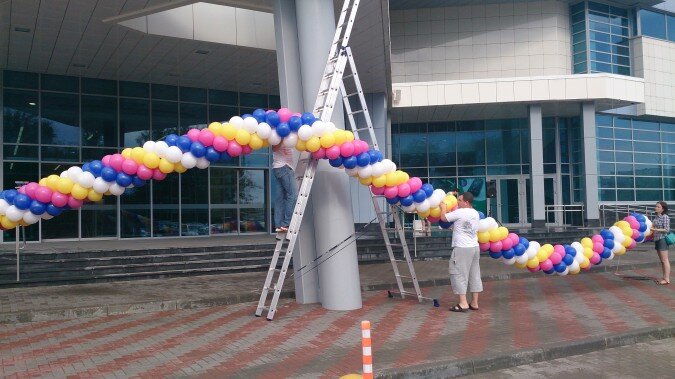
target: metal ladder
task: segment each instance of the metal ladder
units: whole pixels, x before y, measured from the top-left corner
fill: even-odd
[[[277,241],[260,299],[255,314],[259,318],[267,308],[267,319],[271,321],[276,313],[278,302],[291,260],[304,213],[310,194],[318,161],[312,158],[310,153],[302,152],[295,171],[302,174],[296,177],[299,182],[298,196],[288,231],[285,235],[277,234]],[[319,115],[321,121],[330,121],[341,84],[347,57],[345,53],[360,1],[356,0],[345,0],[339,18],[336,29],[322,77],[312,114]],[[275,291],[269,307],[265,306],[270,289]],[[277,269],[278,257],[285,250],[283,263],[281,268]],[[273,276],[278,272],[279,274],[275,284],[272,288]],[[287,245],[284,240],[288,240]]]

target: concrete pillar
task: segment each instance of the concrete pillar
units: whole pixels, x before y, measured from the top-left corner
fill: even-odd
[[[533,218],[532,223],[532,227],[544,227],[546,222],[545,205],[545,199],[543,190],[544,186],[543,147],[543,131],[542,108],[540,104],[529,105],[530,148],[531,174],[531,191],[530,191],[532,198],[530,202]]]
[[[585,102],[581,104],[583,147],[584,173],[584,188],[585,196],[584,201],[586,224],[589,226],[600,226],[599,213],[598,180],[596,145],[596,137],[595,106],[593,102]]]
[[[325,308],[335,310],[352,310],[362,307],[356,246],[353,242],[336,253],[327,251],[355,234],[349,191],[349,178],[341,171],[333,168],[325,161],[321,161],[317,170],[310,199],[311,207],[307,209],[303,218],[302,231],[299,243],[304,247],[312,244],[305,239],[313,239],[314,253],[300,251],[306,262],[318,257],[319,268],[298,278],[305,293],[310,293],[309,283],[304,283],[305,276],[318,274],[318,289],[319,299]],[[277,54],[281,89],[286,93],[281,96],[282,104],[294,97],[302,98],[303,111],[310,111],[314,104],[329,50],[335,31],[333,4],[332,0],[275,0],[275,28],[277,32]],[[332,120],[339,128],[345,128],[341,102],[337,101]],[[304,228],[310,223],[314,226],[310,238],[310,228]],[[292,73],[293,77],[283,78],[286,72]],[[297,41],[291,42],[294,33]],[[288,47],[288,53],[283,51]]]

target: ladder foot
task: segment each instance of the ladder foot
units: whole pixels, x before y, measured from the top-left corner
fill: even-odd
[[[255,317],[260,317],[263,315],[259,314],[255,314]]]
[[[436,307],[440,307],[440,303],[439,303],[438,299],[433,299],[433,306]]]
[[[388,290],[387,293],[389,298],[393,298],[394,297],[391,291]]]

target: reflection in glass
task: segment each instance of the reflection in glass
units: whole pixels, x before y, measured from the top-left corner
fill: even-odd
[[[266,231],[266,196],[265,192],[266,184],[265,174],[263,170],[239,170],[239,194],[240,216],[240,231],[245,232]]]
[[[211,234],[237,233],[238,229],[237,204],[238,195],[237,192],[237,169],[210,167],[210,174],[211,206]]]
[[[169,175],[162,181],[153,181],[152,189],[153,193],[153,233],[154,237],[172,236],[178,236],[180,231],[179,224],[179,175]]]
[[[205,170],[194,169],[181,174],[181,208],[181,235],[185,236],[208,235],[209,231],[208,210],[208,183],[208,172]]]
[[[22,144],[5,144],[3,147],[4,160],[8,160],[17,159],[26,160],[37,161],[39,157],[38,150],[38,146],[34,146]]]
[[[149,100],[120,98],[120,144],[124,147],[129,147],[142,146],[144,142],[150,139],[150,125]]]
[[[105,146],[118,147],[117,116],[117,99],[112,97],[82,95],[82,144],[85,146]]]
[[[198,104],[192,104],[180,103],[180,132],[185,133],[192,128],[197,128],[201,129],[206,127],[207,119],[207,112],[206,105]]]
[[[49,93],[42,93],[41,114],[42,118],[41,123],[41,144],[80,146],[79,112],[78,96],[73,94]]]
[[[39,103],[38,98],[38,92],[32,91],[10,90],[7,89],[3,91],[3,134],[5,143],[38,143],[38,138],[39,134],[38,125],[39,121],[38,116],[38,107]]]
[[[150,200],[151,186],[153,186],[149,183],[140,188],[136,187],[126,190],[124,195],[120,197],[120,235],[122,238],[145,237],[151,237],[151,227]]]
[[[117,236],[117,196],[104,196],[101,202],[93,203],[88,203],[84,204],[81,211],[82,233],[82,238],[90,238],[113,237]]]
[[[178,102],[162,101],[158,101],[156,100],[152,102],[152,140],[158,140],[172,133],[178,134]]]

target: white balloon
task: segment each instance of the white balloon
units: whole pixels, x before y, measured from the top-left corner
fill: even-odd
[[[408,213],[413,213],[415,210],[415,205],[413,204],[409,206],[401,206],[401,209]]]
[[[182,155],[181,160],[181,165],[187,169],[190,169],[195,167],[197,163],[197,159],[192,153],[188,152]]]
[[[520,256],[516,256],[516,262],[521,263],[519,264],[524,264],[530,259],[528,253],[524,253],[524,254]]]
[[[96,177],[92,186],[95,191],[100,194],[103,194],[109,190],[110,184],[103,179],[104,178],[98,177],[97,178]]]
[[[183,154],[183,152],[176,146],[169,146],[166,152],[166,158],[169,162],[173,163],[177,163],[181,161]]]
[[[583,253],[581,254],[577,253],[574,257],[575,262],[580,263],[582,263],[584,261],[584,257]]]
[[[113,195],[118,196],[122,195],[124,193],[125,189],[126,188],[119,185],[116,183],[112,183],[109,188],[109,190]]]
[[[61,172],[59,176],[62,178],[69,178],[69,175],[67,171],[68,170]]]
[[[332,133],[336,131],[338,129],[334,123],[329,121],[324,123],[325,125],[326,133]]]
[[[556,275],[557,274],[561,276],[563,276],[568,275],[569,271],[569,269],[567,266],[564,271],[561,273],[556,271]]]
[[[530,245],[526,251],[526,254],[529,260],[535,257],[539,249],[535,248],[531,243]]]
[[[531,241],[529,246],[534,248],[535,252],[535,256],[536,255],[536,251],[537,253],[541,248],[541,246],[539,242],[535,241]]]
[[[6,214],[7,209],[10,207],[9,203],[7,203],[7,201],[3,199],[0,199],[0,214]]]
[[[78,182],[79,177],[82,173],[83,172],[81,168],[77,166],[72,166],[67,170],[67,174],[70,179],[76,182]]]
[[[169,147],[165,141],[159,141],[155,143],[155,147],[154,148],[157,155],[163,158],[166,158],[166,154]]]
[[[291,133],[286,137],[284,138],[282,144],[283,146],[292,148],[296,146],[297,144],[298,138],[297,134],[293,133]]]
[[[380,176],[384,174],[385,167],[383,163],[382,165],[382,162],[377,162],[372,165],[372,176],[376,177]]]
[[[419,203],[414,203],[416,208],[419,212],[424,212],[430,209],[430,204],[428,199],[425,199],[423,202]]]
[[[259,137],[264,140],[268,139],[270,135],[272,130],[270,125],[264,122],[256,125],[256,132]]]
[[[351,169],[345,169],[345,173],[346,172],[348,176],[353,177],[354,177],[358,175],[358,168],[353,168]]]
[[[313,133],[314,136],[320,137],[324,134],[326,130],[325,124],[322,120],[317,120],[312,124],[311,129]]]
[[[443,200],[446,196],[446,194],[444,190],[440,189],[435,189],[432,196],[436,196],[441,200]]]
[[[49,220],[53,218],[55,216],[50,215],[50,214],[46,212],[41,215],[41,218],[45,220]]]
[[[268,139],[269,144],[273,146],[275,146],[281,143],[282,139],[276,132],[276,130],[272,130],[269,138]]]
[[[243,120],[243,128],[249,132],[249,133],[253,133],[257,131],[258,121],[253,117],[248,117]]]
[[[577,241],[576,241],[571,244],[571,247],[575,249],[576,253],[575,257],[581,255],[583,256],[584,247]]]
[[[233,125],[236,128],[243,128],[244,124],[244,120],[241,117],[237,116],[233,116],[229,121],[229,123]]]
[[[579,262],[578,263],[575,259],[572,264],[567,267],[571,270],[569,271],[578,271],[580,269]]]
[[[88,172],[82,172],[79,177],[78,182],[82,187],[87,188],[92,188],[93,185],[96,178],[95,177],[92,173]]]
[[[36,215],[29,211],[30,212],[25,212],[23,216],[23,220],[28,224],[33,224],[37,223],[40,219],[41,217],[40,215]]]
[[[302,125],[298,130],[297,132],[298,138],[304,141],[308,140],[313,136],[313,132],[310,126],[306,125]]]
[[[485,232],[489,230],[490,224],[488,218],[483,219],[479,220],[479,222],[477,230],[479,232]]]
[[[503,262],[508,265],[512,265],[516,262],[516,258],[515,256],[509,259],[503,259]]]
[[[155,142],[153,141],[146,141],[143,145],[143,149],[147,151],[148,152],[155,153]]]
[[[24,211],[20,210],[13,205],[7,209],[6,213],[6,217],[11,220],[11,221],[16,222],[22,219],[24,215]]]
[[[360,178],[367,178],[371,176],[372,176],[372,166],[370,165],[367,166],[359,168],[359,170],[358,174]]]
[[[196,167],[200,169],[205,169],[209,167],[210,163],[206,158],[202,157],[200,158],[198,158],[196,162]]]
[[[614,252],[610,252],[612,253],[610,255],[607,259],[611,260],[613,259],[615,255]]]

